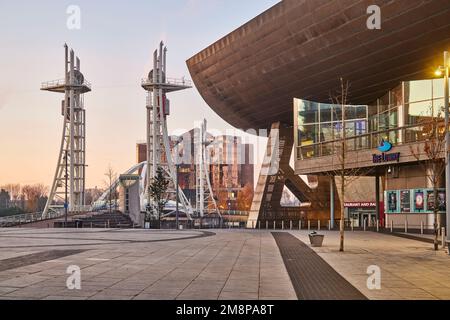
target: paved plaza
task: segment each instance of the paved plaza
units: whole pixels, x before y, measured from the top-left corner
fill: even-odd
[[[258,299],[267,300],[309,298],[305,296],[298,297],[299,286],[324,286],[327,282],[310,275],[315,269],[339,274],[345,282],[363,297],[371,299],[450,299],[450,258],[444,251],[434,252],[430,244],[373,232],[346,232],[347,251],[343,253],[338,252],[338,232],[325,232],[324,247],[308,249],[308,231],[288,231],[290,247],[283,247],[283,241],[276,241],[277,234],[270,231],[244,230],[179,231],[157,230],[59,229],[0,229],[0,299],[184,299]],[[367,288],[367,269],[371,264],[381,268],[381,290],[371,290]],[[74,265],[81,269],[81,290],[69,290],[66,285],[68,277],[67,268]],[[300,240],[302,250],[292,251],[292,238]],[[293,259],[297,259],[296,269],[289,266]],[[302,258],[302,252],[308,252],[308,260]],[[307,261],[313,265],[303,269]]]

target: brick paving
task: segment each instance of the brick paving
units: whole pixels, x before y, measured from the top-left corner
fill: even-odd
[[[272,232],[279,248],[291,280],[297,295],[300,300],[364,300],[367,298],[346,280],[307,245],[289,233],[281,232]]]
[[[450,300],[450,257],[445,250],[434,251],[432,244],[410,239],[403,238],[381,233],[356,231],[345,233],[345,252],[339,252],[339,232],[321,231],[325,236],[323,247],[311,248],[334,269],[368,298],[372,300]],[[378,266],[381,272],[381,289],[369,289],[367,285],[368,275],[367,271],[369,266]],[[291,232],[295,237],[304,242],[308,242],[308,232]]]
[[[211,234],[196,230],[178,231],[85,229],[18,229],[0,229],[0,266],[7,265],[0,273],[0,299],[91,299],[95,300],[118,299],[122,300],[175,299],[187,300],[194,299],[241,299],[248,300],[303,299],[312,297],[297,295],[294,285],[298,286],[288,273],[292,260],[283,259],[284,244],[280,250],[270,230],[213,230]],[[339,232],[320,231],[325,235],[324,246],[319,248],[308,248],[308,231],[284,231],[292,244],[289,249],[296,254],[292,257],[300,264],[307,260],[314,265],[310,269],[298,270],[299,284],[319,286],[317,299],[327,298],[330,290],[326,278],[338,273],[368,299],[450,299],[450,257],[442,250],[435,252],[430,244],[373,232],[346,232],[346,251],[340,253],[338,249]],[[67,266],[76,265],[81,269],[81,290],[70,290],[66,288]],[[367,288],[367,267],[375,264],[381,268],[381,290],[371,290]],[[312,251],[330,265],[328,271],[317,267],[317,258]],[[72,250],[80,250],[78,253],[57,257],[50,252]],[[313,282],[311,278],[318,270],[323,272],[322,277]],[[343,294],[332,288],[334,295],[331,299],[341,298]],[[289,234],[304,243],[293,241]],[[306,270],[308,277],[300,277]]]
[[[135,230],[105,230],[85,229],[81,230],[59,229],[0,229],[0,236],[2,243],[0,250],[0,264],[11,259],[24,259],[31,254],[57,250],[84,250],[75,254],[31,264],[18,263],[14,267],[0,272],[0,299],[41,299],[45,300],[76,299],[105,300],[109,299],[130,300],[170,299],[191,300],[204,299],[223,300],[228,299],[295,300],[296,296],[277,246],[270,233],[234,230],[219,230],[212,233],[192,230],[180,232],[175,231]],[[70,290],[66,288],[67,266],[76,265],[81,268],[81,290]]]

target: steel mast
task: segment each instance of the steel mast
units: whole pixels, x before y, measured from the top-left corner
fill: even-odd
[[[176,193],[176,168],[172,158],[171,148],[167,128],[167,118],[170,114],[170,103],[167,97],[167,93],[188,89],[192,87],[191,82],[183,79],[171,79],[166,77],[166,61],[167,49],[161,41],[158,49],[153,53],[153,70],[151,70],[147,78],[142,80],[142,88],[148,92],[146,105],[147,113],[147,163],[145,187],[145,193],[147,200],[147,205],[154,205],[148,190],[149,184],[156,175],[158,167],[163,168],[171,182],[170,192]],[[191,218],[193,211],[190,202],[179,187],[178,195],[188,217]]]
[[[42,83],[41,90],[58,93],[64,93],[65,97],[62,102],[61,111],[63,118],[63,129],[56,169],[51,189],[43,214],[43,218],[54,216],[60,216],[63,212],[62,208],[67,208],[69,212],[79,212],[84,210],[85,198],[85,179],[86,157],[86,116],[84,104],[84,94],[91,91],[91,84],[85,80],[81,70],[80,58],[76,57],[74,51],[65,44],[65,79],[57,80]],[[66,164],[68,168],[66,177],[65,170]],[[68,203],[66,203],[66,192],[67,194]]]

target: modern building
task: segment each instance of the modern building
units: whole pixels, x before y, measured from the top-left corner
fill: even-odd
[[[206,154],[209,172],[209,178],[214,195],[220,212],[226,216],[247,216],[253,198],[254,180],[254,167],[253,154],[254,150],[252,144],[243,143],[241,137],[224,135],[214,137],[210,133],[206,133],[207,139]],[[170,137],[173,155],[173,159],[180,159],[178,173],[178,183],[193,207],[196,205],[196,174],[198,169],[197,158],[196,138],[199,133],[199,129],[193,129],[181,135]],[[137,162],[140,163],[146,161],[146,143],[138,143],[136,148],[137,152]],[[183,141],[177,145],[176,141]]]
[[[263,166],[259,177],[247,226],[252,227],[265,220],[279,220],[307,218],[336,220],[340,215],[339,208],[342,201],[346,204],[347,220],[374,220],[383,220],[383,210],[387,215],[383,222],[387,225],[404,226],[428,226],[434,222],[430,213],[429,172],[422,167],[426,161],[423,151],[427,129],[420,125],[427,121],[432,122],[443,101],[443,85],[441,80],[430,80],[436,67],[442,64],[442,51],[450,49],[450,1],[393,1],[283,0],[274,6],[203,50],[187,61],[192,78],[202,97],[217,114],[235,127],[243,129],[271,129],[266,156],[267,164]],[[334,106],[332,98],[336,89],[340,90],[340,79],[350,82],[344,114],[347,140],[345,171],[361,178],[353,182],[355,190],[368,189],[367,194],[353,199],[355,192],[342,199],[339,194],[339,182],[333,178],[339,166],[335,137],[339,137],[343,129],[339,106]],[[295,212],[288,212],[278,204],[285,184],[304,205]],[[370,28],[367,23],[373,13],[368,13],[368,5],[378,5],[381,13],[381,29]],[[290,167],[289,160],[295,144],[295,168]],[[307,175],[307,182],[298,175]]]
[[[343,126],[342,109],[345,109],[345,118],[346,151],[345,168],[349,174],[381,177],[381,189],[384,193],[384,209],[387,215],[386,223],[404,227],[405,221],[410,227],[419,229],[423,223],[425,228],[431,228],[434,223],[434,206],[433,183],[435,179],[438,185],[439,209],[441,213],[440,221],[445,221],[445,196],[443,163],[444,153],[443,92],[444,86],[442,78],[425,80],[403,82],[367,105],[349,105],[345,106],[326,103],[317,103],[299,99],[294,99],[294,128],[296,144],[295,152],[296,160],[295,171],[299,174],[332,174],[340,170],[343,160],[339,155]],[[437,161],[433,161],[429,148],[435,149]]]

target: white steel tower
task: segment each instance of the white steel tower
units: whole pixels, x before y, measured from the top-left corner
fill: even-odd
[[[91,85],[85,80],[80,68],[80,60],[71,48],[71,51],[65,43],[65,79],[49,81],[42,84],[41,90],[65,94],[65,98],[62,102],[61,111],[63,118],[63,128],[59,154],[55,174],[49,196],[42,216],[45,218],[62,214],[62,209],[67,208],[69,212],[78,212],[84,210],[85,196],[86,140],[86,117],[84,105],[84,93],[91,92]]]
[[[196,212],[202,217],[206,214],[216,214],[219,218],[221,216],[216,203],[212,189],[209,175],[210,157],[207,157],[207,146],[213,141],[208,141],[207,136],[207,124],[206,120],[203,120],[198,136],[195,139],[195,149],[197,169],[196,172]]]
[[[170,103],[167,97],[167,93],[178,91],[191,88],[191,82],[183,79],[171,79],[166,77],[166,59],[167,49],[161,41],[159,50],[155,50],[153,60],[154,58],[153,70],[150,71],[148,78],[142,80],[142,87],[148,92],[146,108],[147,108],[147,151],[146,182],[143,184],[147,187],[145,192],[148,206],[153,204],[148,188],[149,184],[156,175],[158,167],[163,168],[171,182],[171,192],[176,193],[176,168],[172,158],[171,148],[167,128],[167,118],[170,113]],[[180,188],[178,194],[181,204],[189,217],[191,217],[193,211],[189,201]]]

